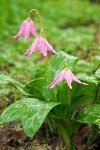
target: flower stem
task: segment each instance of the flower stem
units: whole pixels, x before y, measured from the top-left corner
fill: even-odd
[[[48,55],[45,56],[46,64],[46,71],[48,75]]]
[[[90,134],[87,141],[87,145],[88,147],[92,145],[97,136],[99,132],[99,127],[96,125],[92,125]]]
[[[45,31],[42,20],[41,16],[38,10],[37,9],[33,9],[29,11],[29,13],[28,17],[32,18],[32,14],[33,14],[37,15],[40,23],[40,29],[41,27],[40,34],[45,37]]]
[[[69,115],[70,117],[71,109],[71,99],[70,92],[70,88],[68,86],[68,105],[69,111]]]
[[[87,142],[87,146],[88,146],[92,145],[97,136],[99,131],[99,127],[96,125],[92,125],[91,127],[91,131],[88,138]],[[93,104],[97,103],[99,101],[100,97],[100,88],[99,84],[98,84],[96,92],[95,97],[92,103]]]

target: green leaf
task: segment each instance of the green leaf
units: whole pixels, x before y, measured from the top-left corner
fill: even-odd
[[[89,76],[86,74],[78,74],[77,77],[84,82],[91,83],[93,83],[97,85],[99,83],[95,76]]]
[[[72,108],[73,109],[79,106],[83,106],[89,104],[93,102],[96,94],[97,86],[96,85],[92,83],[88,83],[88,85],[82,85],[74,82],[72,85],[73,89],[72,87],[71,94]]]
[[[72,89],[70,89],[70,93],[71,103],[72,110],[77,107],[80,106],[84,106],[84,105],[92,103],[95,97],[96,93],[97,87],[96,85],[92,83],[88,83],[88,85],[84,85],[76,83],[77,82],[72,82]],[[63,83],[60,83],[57,94],[57,98],[58,102],[62,103],[66,103],[64,104],[68,105],[68,87],[66,83],[62,82]],[[63,108],[62,110],[64,110]]]
[[[3,74],[0,74],[0,84],[9,84],[15,87],[22,93],[25,95],[29,95],[28,94],[24,89],[24,86],[15,80]]]
[[[20,117],[20,115],[22,111],[22,101],[18,101],[14,103],[9,106],[5,109],[0,117],[0,124],[7,123],[5,122],[10,122],[16,120],[18,120]]]
[[[38,78],[40,79],[35,79],[29,82],[27,82],[24,88],[25,91],[29,93],[31,97],[40,99],[47,102],[51,101],[51,97],[49,91],[50,90],[49,85],[46,85],[46,79],[42,78]]]
[[[7,108],[5,109],[0,118],[0,124],[7,123],[5,122],[10,122],[16,120],[20,120],[22,124],[23,128],[25,132],[29,137],[33,137],[34,135],[38,130],[41,126],[46,117],[52,108],[59,104],[60,103],[51,102],[47,103],[39,100],[38,99],[30,98],[25,98],[12,104]]]
[[[100,104],[93,104],[91,105],[86,107],[82,110],[80,112],[78,116],[77,121],[83,123],[94,124],[100,126]]]
[[[70,70],[71,69],[78,59],[77,57],[70,55],[62,51],[61,52],[60,50],[58,55],[55,55],[51,58],[49,66],[50,70],[51,78],[51,80],[54,78],[55,74],[64,69],[65,67],[65,60],[67,65],[67,66]]]
[[[24,86],[24,90],[32,96],[32,97],[37,98],[43,100],[43,96],[41,91],[42,91],[44,83],[44,79],[42,78],[38,78],[40,79],[36,79],[26,83],[25,88]]]
[[[95,72],[95,76],[100,79],[100,68]]]

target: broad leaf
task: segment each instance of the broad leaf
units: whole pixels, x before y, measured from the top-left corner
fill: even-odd
[[[5,109],[0,117],[0,124],[7,123],[5,122],[10,122],[16,120],[18,120],[20,117],[22,110],[22,101],[18,101],[14,103],[9,106]]]
[[[91,76],[88,76],[83,74],[79,74],[77,77],[82,81],[87,83],[89,85],[85,85],[74,83],[73,82],[73,87],[71,91],[72,105],[72,109],[78,106],[80,106],[92,103],[94,101],[96,93],[98,89],[98,81],[95,77]]]
[[[42,78],[38,78],[40,79],[35,79],[29,82],[27,82],[24,88],[25,91],[29,93],[31,97],[40,99],[41,100],[48,102],[51,101],[50,90],[49,85],[46,84],[46,79]]]
[[[100,126],[100,104],[93,104],[91,105],[86,107],[82,110],[80,112],[78,116],[77,121],[82,123],[93,124]]]
[[[97,85],[99,82],[96,78],[95,76],[89,76],[86,74],[78,74],[77,77],[81,80],[88,83],[93,83]]]
[[[87,104],[89,104],[93,102],[96,94],[97,88],[97,86],[96,85],[92,83],[88,83],[88,85],[85,85],[79,84],[73,81],[72,85],[72,89],[70,89],[70,94],[71,104],[72,110],[77,107],[79,106],[83,106]],[[63,83],[60,83],[57,95],[58,102],[62,103],[66,103],[64,104],[68,105],[68,100],[69,102],[68,97],[69,97],[68,94],[68,87],[66,83],[62,82]],[[64,110],[63,108],[62,110]]]
[[[97,86],[96,85],[92,83],[88,83],[88,85],[82,85],[77,83],[73,83],[72,87],[73,85],[73,87],[71,91],[71,97],[72,105],[72,109],[77,108],[75,107],[81,106],[92,103],[94,100],[96,94],[97,88]]]
[[[100,79],[100,68],[95,72],[95,76]]]
[[[70,55],[62,51],[59,51],[59,54],[55,55],[51,58],[49,66],[50,68],[51,80],[54,78],[55,74],[56,74],[60,71],[65,68],[65,60],[67,65],[67,66],[70,70],[71,69],[78,59],[77,58],[77,57]]]
[[[5,110],[2,114],[0,118],[0,124],[7,123],[5,122],[10,122],[16,120],[20,120],[22,123],[23,128],[26,134],[30,137],[34,136],[34,135],[38,130],[41,126],[46,117],[52,108],[59,104],[60,103],[51,102],[47,103],[39,100],[38,99],[30,98],[23,98],[25,99],[16,102],[12,104],[7,108]]]
[[[37,98],[43,100],[42,92],[41,91],[43,87],[44,83],[44,79],[42,78],[38,78],[40,79],[35,79],[29,82],[27,82],[24,88],[25,91],[29,93],[32,97]]]
[[[21,84],[15,80],[3,74],[0,74],[0,84],[9,84],[15,87],[22,93],[25,95],[29,95],[28,94],[23,88],[24,88],[22,84]]]

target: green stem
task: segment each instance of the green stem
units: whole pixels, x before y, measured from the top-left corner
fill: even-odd
[[[68,101],[67,99],[68,107],[68,119],[70,122],[71,118],[71,101],[70,90],[68,86]]]
[[[100,102],[100,84],[98,84],[96,92],[95,97],[92,103],[94,104],[98,102],[99,100]]]
[[[41,16],[38,10],[37,9],[33,9],[31,10],[30,11],[28,17],[31,18],[32,18],[32,14],[33,14],[37,15],[40,23],[40,29],[41,27],[40,34],[45,37],[46,35],[45,36],[45,31],[42,20]]]
[[[88,147],[92,145],[96,138],[98,134],[99,128],[97,125],[92,125],[91,131],[87,141],[87,145]]]
[[[92,125],[90,134],[89,135],[87,142],[87,146],[93,145],[92,144],[96,138],[98,134],[99,128],[97,125]],[[100,99],[100,85],[98,84],[96,92],[95,97],[92,103],[93,104],[97,103]]]
[[[41,28],[43,28],[43,24],[39,11],[37,9],[33,9],[29,11],[29,13],[28,17],[32,18],[32,14],[33,14],[37,15],[40,23]]]
[[[45,56],[46,68],[46,76],[48,84],[50,84],[50,75],[48,62],[48,55]]]
[[[74,146],[72,142],[72,137],[71,136],[70,129],[68,129],[68,124],[66,128],[64,125],[64,124],[58,121],[57,123],[58,127],[58,131],[59,129],[58,133],[59,131],[65,141],[68,147],[68,150],[74,150]]]

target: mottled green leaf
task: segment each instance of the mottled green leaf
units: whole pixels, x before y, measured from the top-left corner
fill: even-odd
[[[50,111],[51,109],[57,105],[58,105],[58,103],[52,102],[47,103],[45,102],[34,99],[27,99],[29,100],[25,100],[24,107],[21,117],[21,121],[23,126],[23,128],[26,134],[30,137],[32,137],[38,130],[41,126],[47,115]]]
[[[100,68],[95,72],[95,76],[100,79]]]
[[[0,74],[0,84],[9,84],[15,87],[22,93],[26,95],[28,95],[28,93],[22,88],[24,88],[22,84],[21,84],[17,81],[3,74]]]
[[[86,74],[78,74],[77,77],[81,80],[88,83],[93,83],[97,85],[98,83],[98,81],[95,76],[89,76]]]
[[[5,122],[10,122],[16,120],[18,120],[20,117],[20,115],[22,111],[22,101],[18,101],[14,103],[7,107],[3,112],[0,117],[0,124],[7,123]]]
[[[60,71],[65,68],[65,60],[67,65],[67,66],[70,70],[71,69],[78,59],[77,57],[70,55],[62,51],[59,51],[59,54],[53,56],[50,61],[49,67],[50,69],[51,79],[53,79],[55,74],[59,72]]]
[[[93,124],[100,126],[100,104],[93,104],[91,105],[86,107],[82,110],[80,112],[78,116],[77,121],[82,123]]]
[[[34,135],[38,130],[41,126],[46,117],[52,108],[59,104],[60,103],[51,102],[47,103],[39,100],[38,99],[30,98],[25,98],[19,101],[17,101],[9,106],[9,107],[6,108],[0,117],[0,124],[7,123],[5,122],[10,122],[16,120],[20,120],[22,124],[24,130],[26,134],[30,137],[34,136]]]

